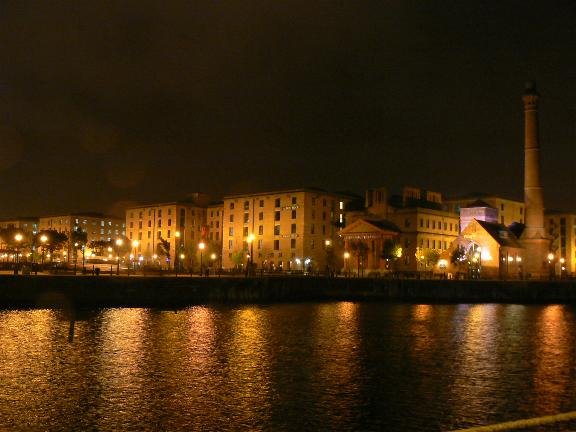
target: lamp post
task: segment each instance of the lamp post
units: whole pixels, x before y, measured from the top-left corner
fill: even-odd
[[[46,243],[48,239],[48,238],[44,233],[40,238],[40,240],[42,244],[42,250],[41,263],[43,267],[44,261]]]
[[[252,233],[248,236],[247,241],[250,246],[250,254],[248,266],[247,271],[247,276],[252,274],[253,262],[253,244],[255,236]]]
[[[198,247],[200,251],[200,276],[203,276],[203,252],[205,248],[205,244],[202,240],[198,245]]]
[[[330,239],[326,239],[324,242],[325,248],[325,252],[326,258],[325,256],[326,264],[325,266],[326,270],[326,276],[328,276],[328,278],[331,274],[331,269],[329,263],[329,255],[330,251],[331,241]]]
[[[348,277],[348,261],[350,257],[350,253],[347,251],[345,251],[343,255],[344,259],[344,265],[345,273],[345,277]]]
[[[178,267],[180,268],[182,262],[184,262],[185,258],[185,254],[183,253],[182,252],[179,256],[179,263]]]
[[[123,240],[121,238],[117,238],[119,239],[116,239],[115,243],[117,247],[116,251],[117,255],[117,266],[116,275],[119,275],[119,266],[120,258],[119,251],[120,253],[120,248],[123,244]]]
[[[77,269],[77,252],[78,242],[75,242],[74,245],[74,275],[76,275]]]
[[[174,269],[176,273],[176,277],[177,276],[178,270],[180,264],[179,260],[180,242],[180,238],[181,234],[180,231],[175,231],[174,236],[175,234],[175,238],[174,265]]]
[[[215,267],[215,263],[216,257],[217,257],[215,253],[213,253],[210,255],[211,261],[211,265],[213,269],[213,273],[217,272],[216,271]]]
[[[133,256],[132,261],[132,265],[134,272],[135,270],[136,259],[137,253],[137,249],[139,245],[139,241],[137,240],[133,240],[131,244],[133,249],[133,253],[132,256]]]
[[[555,273],[554,265],[553,262],[555,257],[553,253],[551,252],[547,255],[549,270],[549,279],[554,279]]]
[[[19,245],[23,238],[22,234],[18,233],[17,233],[14,238],[16,242],[16,254],[15,265],[16,263],[15,272],[13,273],[18,274],[19,268],[19,261],[20,263],[19,256]]]
[[[565,259],[566,258],[562,257],[559,259],[560,265],[560,278],[562,279],[564,278],[565,270],[566,270],[565,263]]]

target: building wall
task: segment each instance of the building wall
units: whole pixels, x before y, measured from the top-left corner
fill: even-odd
[[[108,241],[125,236],[125,221],[122,219],[104,215],[85,215],[80,214],[76,215],[71,215],[49,216],[39,218],[38,227],[38,231],[49,230],[53,230],[64,233],[69,236],[74,229],[76,227],[87,234],[87,242],[99,240],[104,240]]]
[[[551,249],[554,254],[555,258],[553,265],[555,266],[555,273],[559,275],[561,272],[561,267],[560,258],[564,258],[565,262],[566,274],[571,275],[576,273],[576,215],[568,213],[549,213],[545,215],[545,229],[552,239]]]
[[[38,232],[38,218],[20,218],[22,219],[16,218],[18,219],[10,219],[0,220],[0,229],[16,228],[21,230],[25,233],[34,234]]]
[[[396,224],[401,231],[399,240],[403,250],[401,259],[396,262],[397,270],[406,271],[424,270],[422,260],[418,261],[417,256],[426,256],[430,250],[435,250],[441,253],[450,248],[451,243],[459,236],[459,216],[453,213],[436,210],[420,208],[404,208],[389,215],[390,220]]]
[[[206,238],[207,233],[206,224],[206,209],[193,204],[176,202],[133,207],[126,209],[126,230],[128,239],[138,241],[138,245],[133,252],[135,256],[142,257],[145,263],[156,263],[166,267],[173,267],[175,261],[179,260],[179,255],[184,253],[185,257],[182,265],[186,268],[195,264],[199,243]],[[170,243],[170,261],[166,261],[164,258],[156,256],[157,248],[160,238],[166,240]]]
[[[447,200],[443,201],[447,211],[459,213],[461,207],[464,207],[480,199],[498,210],[498,223],[508,226],[515,222],[524,223],[525,211],[524,202],[492,196],[486,196],[478,195],[461,199]]]
[[[261,268],[274,269],[302,269],[304,262],[308,259],[311,268],[324,268],[326,260],[326,240],[330,241],[330,247],[336,247],[338,240],[336,223],[343,220],[345,199],[336,195],[314,190],[295,190],[225,197],[223,208],[223,242],[222,259],[224,268],[232,268],[239,264],[245,266],[249,252],[253,250],[254,264]],[[249,245],[248,239],[251,233],[254,237],[253,245]],[[240,262],[234,262],[237,256]]]

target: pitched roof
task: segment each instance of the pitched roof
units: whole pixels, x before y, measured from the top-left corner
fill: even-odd
[[[522,248],[515,234],[503,224],[489,222],[478,220],[476,220],[486,231],[500,246],[518,248]]]
[[[492,209],[496,208],[492,206],[484,201],[480,199],[479,199],[467,205],[460,207],[463,208],[479,208],[477,207],[486,208],[494,208]]]

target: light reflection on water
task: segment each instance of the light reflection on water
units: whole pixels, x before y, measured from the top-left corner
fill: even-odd
[[[70,315],[50,310],[0,311],[0,430],[347,430],[436,431],[576,410],[575,341],[576,323],[572,306],[472,305],[399,305],[342,302],[230,307],[218,306],[198,306],[178,311],[163,311],[148,309],[108,309],[75,313],[74,338],[69,341]]]

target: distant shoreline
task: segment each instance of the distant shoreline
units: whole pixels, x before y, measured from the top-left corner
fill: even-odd
[[[135,307],[177,308],[195,304],[218,303],[238,304],[319,301],[371,301],[425,303],[507,303],[530,304],[576,303],[576,281],[498,281],[476,280],[441,280],[330,278],[300,276],[251,278],[237,277],[213,277],[207,278],[189,277],[95,276],[13,276],[1,275],[0,280],[0,309],[18,308]]]

